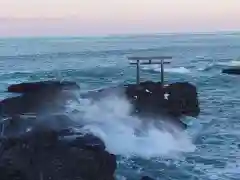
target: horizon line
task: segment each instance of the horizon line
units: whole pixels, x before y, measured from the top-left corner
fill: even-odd
[[[164,36],[183,35],[237,35],[239,34],[240,36],[240,30],[217,30],[215,31],[181,31],[177,32],[173,31],[165,32],[158,32],[140,33],[113,33],[98,35],[55,35],[28,35],[15,35],[8,36],[0,35],[1,40],[2,39],[19,38],[77,38],[104,37],[116,37],[127,36],[131,37],[142,36],[159,36],[163,35]]]

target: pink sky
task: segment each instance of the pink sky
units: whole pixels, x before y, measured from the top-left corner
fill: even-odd
[[[0,36],[9,36],[58,35],[96,35],[138,33],[184,32],[220,31],[240,30],[240,0],[5,0],[0,1]]]

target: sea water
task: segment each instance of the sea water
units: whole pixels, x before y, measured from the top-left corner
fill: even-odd
[[[72,116],[75,120],[85,124],[84,129],[91,132],[102,139],[106,145],[108,151],[117,155],[118,163],[116,174],[117,179],[123,179],[136,180],[145,175],[151,176],[157,179],[171,179],[184,180],[188,179],[221,180],[240,179],[240,148],[239,144],[240,130],[240,76],[221,74],[221,69],[228,65],[235,66],[239,64],[234,61],[240,56],[240,33],[209,34],[185,34],[130,36],[80,37],[71,37],[13,38],[0,38],[0,94],[1,100],[12,95],[4,92],[9,84],[22,82],[54,79],[75,81],[82,87],[78,97],[81,104],[69,102],[68,109],[69,113],[77,109],[80,113],[76,113]],[[123,98],[117,95],[110,95],[99,102],[93,104],[81,98],[81,92],[127,83],[135,81],[135,67],[130,66],[126,57],[134,55],[155,55],[172,56],[171,64],[165,66],[165,82],[189,81],[198,87],[201,111],[199,118],[186,118],[190,128],[184,132],[178,132],[177,136],[156,127],[155,120],[149,118],[147,126],[140,118],[128,116],[132,106]],[[155,65],[141,67],[141,80],[160,80],[160,67]]]

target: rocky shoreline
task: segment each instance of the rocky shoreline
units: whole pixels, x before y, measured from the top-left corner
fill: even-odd
[[[47,179],[56,180],[115,180],[114,173],[117,167],[116,156],[106,151],[104,143],[102,140],[88,132],[75,132],[74,127],[81,129],[81,125],[73,121],[64,114],[53,114],[56,112],[61,112],[65,107],[66,101],[70,98],[74,98],[71,93],[75,90],[81,89],[75,82],[67,82],[45,81],[43,82],[29,83],[25,83],[9,86],[7,92],[20,93],[17,97],[6,98],[0,102],[1,115],[2,119],[1,123],[2,129],[0,141],[0,174],[1,180],[49,180]],[[152,82],[144,82],[139,85],[125,85],[122,91],[135,108],[133,115],[148,116],[156,116],[160,115],[169,116],[173,123],[175,123],[183,129],[188,128],[180,123],[180,117],[185,116],[190,116],[197,117],[200,112],[197,95],[196,87],[188,83],[174,83],[163,87],[161,84]],[[103,97],[107,90],[102,90],[94,93],[87,94],[86,97]],[[142,177],[143,180],[152,179],[149,177]]]

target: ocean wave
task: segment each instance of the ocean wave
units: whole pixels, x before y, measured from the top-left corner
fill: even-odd
[[[116,55],[122,55],[134,53],[152,51],[158,51],[162,49],[164,49],[164,47],[161,47],[157,48],[148,48],[130,49],[125,49],[107,50],[98,50],[100,51],[94,50],[81,51],[73,52],[58,52],[42,53],[36,54],[38,53],[32,54],[24,54],[8,56],[0,56],[0,59],[17,59],[22,60],[20,59],[26,60],[34,58],[38,58],[39,59],[51,57],[52,58],[61,58],[76,57],[81,56],[94,57],[99,56],[97,57]]]
[[[208,64],[202,67],[198,68],[198,71],[208,71],[214,68],[215,66],[216,68],[216,63],[208,63]]]
[[[190,70],[184,67],[177,67],[173,68],[164,68],[164,72],[175,73],[186,74],[191,72]],[[160,65],[152,65],[148,66],[145,66],[141,69],[145,70],[157,72],[161,72],[161,68]]]
[[[230,67],[239,67],[240,65],[240,61],[232,60],[234,61],[224,62],[218,62],[214,61],[210,63],[209,63],[206,65],[197,69],[200,71],[208,71],[215,68],[219,68]]]
[[[135,156],[147,159],[152,158],[166,156],[172,156],[182,152],[193,152],[195,148],[187,134],[179,131],[175,129],[175,135],[167,131],[159,129],[155,123],[158,120],[149,119],[146,121],[139,118],[130,116],[131,104],[123,98],[116,95],[112,95],[94,103],[87,100],[80,99],[81,104],[69,103],[68,108],[68,113],[76,111],[76,110],[82,113],[77,113],[73,116],[76,121],[80,121],[84,126],[84,130],[89,131],[99,137],[104,141],[109,152],[126,157],[131,157]]]
[[[240,61],[238,61],[232,60],[234,61],[224,62],[219,62],[215,64],[222,67],[227,67],[225,66],[230,67],[232,67],[230,66],[235,67],[236,67],[240,66]]]
[[[118,55],[138,54],[142,54],[146,55],[146,53],[157,54],[159,55],[159,51],[163,56],[167,52],[171,52],[172,55],[172,49],[174,49],[175,53],[181,52],[186,50],[189,48],[187,45],[181,44],[170,44],[168,45],[162,45],[150,47],[142,48],[137,47],[135,48],[125,48],[113,49],[109,49],[109,47],[106,47],[106,49],[99,48],[91,49],[84,49],[79,48],[79,51],[70,51],[68,52],[64,51],[50,52],[46,52],[27,54],[5,55],[0,55],[0,60],[6,60],[10,59],[19,60],[32,60],[50,58],[59,58],[80,57],[104,57]],[[191,44],[191,48],[192,50],[197,49],[206,48],[207,45],[209,49],[213,48],[216,48],[216,46],[203,44]],[[239,46],[234,46],[231,48],[239,48]]]

